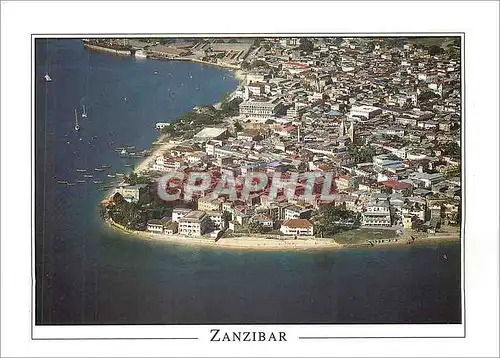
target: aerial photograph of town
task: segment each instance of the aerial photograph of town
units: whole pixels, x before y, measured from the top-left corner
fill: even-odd
[[[462,84],[462,38],[458,36],[367,36],[221,37],[142,37],[36,38],[34,42],[34,84],[35,252],[35,325],[260,324],[361,324],[462,323]]]

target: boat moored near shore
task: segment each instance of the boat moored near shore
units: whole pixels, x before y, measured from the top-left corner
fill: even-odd
[[[135,52],[135,57],[138,58],[147,58],[147,55],[145,51],[140,49],[136,51]]]

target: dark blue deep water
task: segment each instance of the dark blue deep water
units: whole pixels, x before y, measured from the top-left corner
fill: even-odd
[[[36,45],[35,94],[36,184],[36,324],[115,324],[244,323],[441,323],[460,322],[460,246],[456,244],[424,247],[405,245],[396,248],[321,252],[253,252],[201,249],[141,241],[108,229],[99,218],[98,204],[104,195],[94,183],[76,184],[72,188],[57,184],[57,180],[75,181],[83,178],[76,168],[88,168],[96,180],[110,181],[105,172],[93,172],[94,167],[111,163],[110,172],[128,172],[132,169],[123,165],[132,163],[119,157],[112,147],[126,145],[146,149],[156,137],[153,123],[167,121],[200,104],[213,104],[238,85],[231,72],[222,69],[183,62],[166,62],[120,57],[85,50],[79,40],[40,40]],[[81,112],[82,103],[88,108],[88,118],[80,120],[81,132],[73,131],[75,107]],[[42,79],[47,70],[54,81],[47,83]]]

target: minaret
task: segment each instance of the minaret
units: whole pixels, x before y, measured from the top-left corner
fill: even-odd
[[[355,129],[354,128],[354,121],[351,121],[351,124],[349,130],[349,137],[352,143],[353,142],[354,142]]]

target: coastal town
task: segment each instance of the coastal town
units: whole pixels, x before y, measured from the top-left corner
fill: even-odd
[[[234,70],[240,84],[233,92],[226,94],[218,104],[201,104],[179,118],[155,124],[160,136],[147,158],[101,202],[101,215],[113,226],[145,237],[174,242],[178,241],[211,246],[281,248],[359,246],[374,246],[385,243],[412,243],[435,239],[459,239],[461,219],[461,53],[460,38],[416,38],[400,37],[342,38],[338,37],[298,38],[268,38],[84,39],[87,48],[145,59],[158,59],[188,61],[211,64]]]

